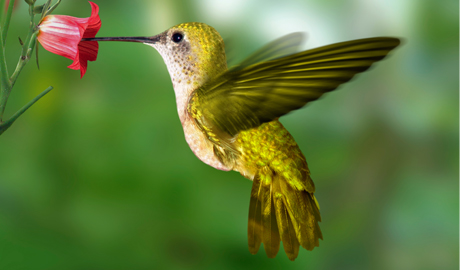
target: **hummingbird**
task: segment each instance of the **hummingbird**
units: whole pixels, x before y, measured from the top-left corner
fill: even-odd
[[[292,136],[280,122],[278,118],[294,110],[299,109],[349,80],[355,75],[368,69],[373,63],[381,60],[392,50],[400,44],[400,40],[392,37],[377,37],[347,41],[300,52],[296,50],[303,38],[303,34],[295,33],[276,40],[265,46],[235,67],[228,69],[223,38],[214,28],[204,23],[192,22],[177,25],[157,35],[148,37],[105,37],[82,39],[82,41],[115,41],[138,42],[151,46],[159,52],[167,66],[175,93],[177,108],[186,141],[193,152],[201,161],[219,170],[226,171],[236,171],[253,182],[250,196],[248,226],[248,243],[250,253],[256,254],[262,242],[268,258],[275,258],[282,242],[287,257],[292,261],[297,258],[300,246],[308,250],[313,250],[323,238],[319,223],[321,219],[319,204],[314,194],[315,189],[305,157]]]

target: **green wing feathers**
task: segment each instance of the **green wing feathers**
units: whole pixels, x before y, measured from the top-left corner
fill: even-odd
[[[240,70],[247,67],[257,63],[271,60],[293,54],[298,52],[298,48],[302,43],[305,38],[305,34],[300,32],[295,32],[297,33],[292,33],[277,39],[264,46],[244,60],[244,61],[237,66],[232,68],[232,71]]]
[[[271,121],[293,110],[301,108],[307,103],[317,99],[327,92],[335,89],[340,85],[350,80],[355,74],[367,70],[373,63],[382,59],[400,43],[399,39],[386,37],[378,37],[351,41],[334,44],[297,53],[286,57],[232,69],[195,91],[194,95],[198,98],[199,109],[211,126],[215,126],[233,136],[241,131],[256,127],[263,123]],[[256,57],[244,62],[252,63]]]

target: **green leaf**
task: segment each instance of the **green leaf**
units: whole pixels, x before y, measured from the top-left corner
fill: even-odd
[[[43,6],[42,15],[40,19],[40,21],[46,16],[48,12],[47,11],[52,1],[53,0],[47,0],[47,1]]]
[[[18,111],[9,119],[6,121],[2,123],[0,123],[0,135],[10,127],[17,119],[20,116],[36,102],[45,95],[53,89],[53,88],[54,87],[50,86],[25,105]]]
[[[60,4],[61,0],[58,0],[54,5],[50,7],[47,13],[47,15],[52,13],[56,7]]]

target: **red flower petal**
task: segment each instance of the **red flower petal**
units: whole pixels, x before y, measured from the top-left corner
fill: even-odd
[[[94,41],[85,41],[81,42],[81,38],[88,38],[95,37],[101,26],[101,21],[98,14],[99,8],[95,3],[89,2],[92,8],[92,12],[90,18],[79,18],[62,15],[50,15],[45,17],[39,25],[40,30],[38,36],[38,40],[46,50],[73,60],[73,63],[68,67],[76,70],[80,69],[82,78],[87,69],[87,61],[94,61],[97,59],[98,43]]]
[[[83,38],[90,38],[95,37],[101,26],[101,22],[100,18],[98,14],[99,8],[95,3],[89,2],[91,5],[92,9],[92,13],[88,21],[88,25],[85,32],[84,33]]]
[[[87,69],[87,61],[95,61],[97,58],[98,46],[98,42],[94,41],[84,41],[79,43],[78,48],[78,54],[73,63],[67,67],[76,70],[80,69],[81,75],[81,79],[85,73]]]
[[[40,31],[38,35],[38,40],[46,50],[73,60],[76,56],[78,51],[78,44],[84,31],[77,23],[65,17],[68,16],[58,16],[49,15],[51,16],[46,16],[40,25]]]

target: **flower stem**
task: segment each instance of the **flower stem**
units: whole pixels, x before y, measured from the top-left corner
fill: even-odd
[[[5,55],[5,48],[3,40],[2,35],[0,35],[0,84],[1,88],[0,95],[0,124],[2,121],[2,119],[8,97],[12,87],[10,82],[9,79],[6,62]]]
[[[4,9],[5,4],[5,0],[0,0],[0,10],[2,13],[1,15],[0,13],[0,18],[4,17],[2,16]]]
[[[37,32],[33,32],[33,28],[27,37],[24,45],[22,50],[20,58],[18,62],[15,70],[10,78],[11,86],[14,86],[15,83],[19,74],[27,63],[31,57],[32,52],[35,46],[36,40]]]
[[[5,45],[7,33],[9,28],[9,25],[13,9],[15,0],[9,1],[8,9],[3,23],[2,21],[3,27],[2,35],[3,41],[3,45]]]
[[[15,83],[17,78],[25,65],[29,60],[32,52],[35,46],[36,38],[38,31],[35,26],[34,23],[34,14],[33,10],[34,8],[34,4],[30,4],[29,6],[30,22],[29,32],[27,36],[23,46],[22,47],[21,55],[17,64],[16,68],[11,77],[10,80],[11,88]]]
[[[8,74],[5,56],[5,40],[11,15],[13,3],[10,3],[6,17],[3,21],[3,27],[0,26],[0,73],[1,77],[0,84],[1,82],[0,101],[0,135],[12,125],[16,119],[20,116],[37,101],[46,94],[53,89],[53,87],[49,87],[15,113],[12,117],[5,121],[2,120],[6,105],[11,91],[20,73],[31,57],[31,55],[36,44],[36,39],[38,32],[38,30],[34,23],[34,4],[29,4],[30,24],[29,31],[23,46],[22,47],[21,55],[14,71],[10,78]],[[0,0],[0,4],[5,2]],[[4,10],[1,7],[0,10]]]
[[[12,9],[13,11],[14,2],[9,1],[8,9],[4,18],[3,19],[4,13],[4,9],[3,11],[5,5],[4,1],[1,1],[0,5],[2,5],[0,9],[2,14],[2,24],[0,30],[0,73],[1,77],[0,82],[1,89],[0,94],[0,123],[2,123],[3,117],[7,101],[12,88],[12,84],[9,78],[6,61],[5,54],[6,56],[5,49],[5,41],[8,30],[9,24],[11,17]]]

